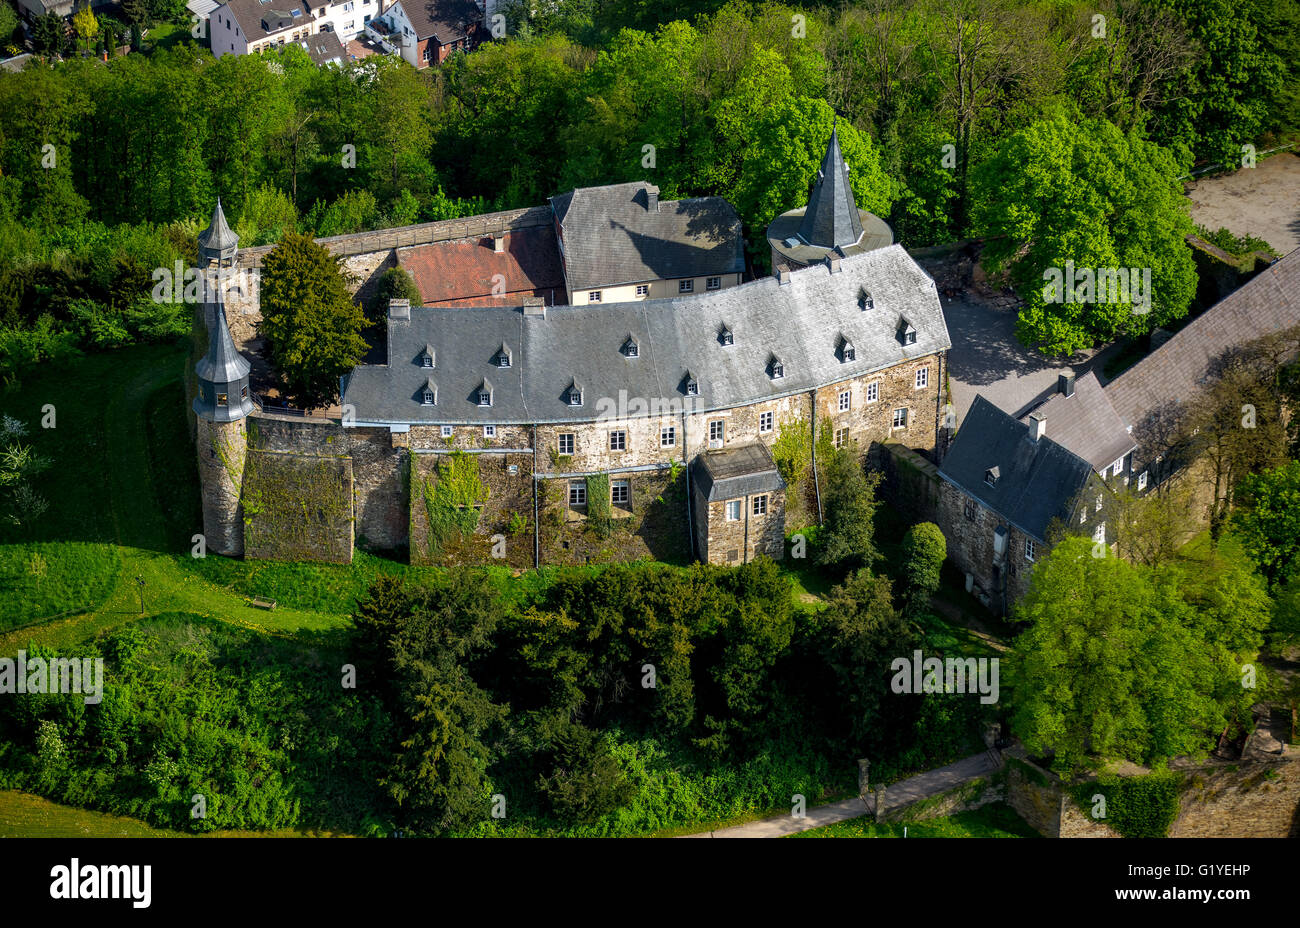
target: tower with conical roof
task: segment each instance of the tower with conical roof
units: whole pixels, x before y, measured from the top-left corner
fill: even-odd
[[[783,213],[769,225],[767,232],[774,268],[783,265],[793,268],[805,267],[823,261],[829,256],[843,257],[887,246],[893,242],[892,231],[884,221],[867,211],[858,208],[850,184],[850,168],[841,154],[837,122],[833,126],[827,148],[814,178],[811,192],[806,206]]]
[[[219,200],[210,227],[199,235],[199,263],[206,273],[203,310],[208,330],[208,350],[195,367],[199,389],[192,405],[197,421],[196,434],[206,548],[212,552],[228,556],[243,556],[243,527],[240,499],[247,448],[246,418],[254,409],[249,386],[250,364],[239,352],[231,335],[225,311],[224,281],[217,279],[215,286],[207,286],[207,279],[234,264],[238,239],[227,225]]]

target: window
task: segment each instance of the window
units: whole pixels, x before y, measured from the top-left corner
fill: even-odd
[[[451,438],[454,434],[454,427],[447,425],[443,425],[440,430],[441,438]]]
[[[1140,491],[1145,489],[1147,485],[1148,475],[1147,471],[1143,471],[1138,477],[1137,484],[1137,489]]]
[[[697,380],[688,373],[685,380],[685,393],[689,396],[698,396],[699,390]]]
[[[892,420],[892,428],[895,429],[905,428],[907,425],[907,408],[898,408],[894,410]]]
[[[774,421],[774,413],[770,411],[759,413],[759,433],[769,433],[773,431]]]
[[[976,510],[974,504],[970,502],[966,502],[964,505],[964,515],[967,521],[974,522],[976,517]]]
[[[589,303],[600,303],[602,300],[602,291],[591,291],[588,295],[588,299]]]
[[[216,398],[216,406],[228,406],[228,393],[217,393]]]
[[[879,382],[871,382],[866,387],[866,403],[872,403],[877,402],[879,397]]]
[[[709,421],[708,426],[709,443],[711,447],[722,444],[725,439],[725,420],[716,419]]]
[[[757,516],[763,516],[767,514],[768,510],[768,497],[765,493],[761,495],[757,495],[752,498],[752,515]]]
[[[694,286],[694,280],[681,280],[679,283],[679,293],[689,293],[693,292]]]
[[[1117,476],[1123,471],[1124,459],[1122,458],[1115,461],[1112,466],[1112,476]]]
[[[622,451],[626,450],[626,431],[619,430],[609,432],[609,446],[611,451]]]
[[[422,405],[434,405],[434,395],[433,390],[425,389],[422,394]]]
[[[1105,523],[1101,522],[1095,528],[1092,536],[1094,543],[1100,544],[1104,544],[1106,540]]]
[[[355,30],[355,21],[350,21],[344,26],[344,30],[350,32]]]
[[[1080,518],[1079,520],[1081,525],[1086,523],[1087,515],[1088,511],[1085,505],[1080,511]]]
[[[241,388],[241,399],[248,399],[249,389],[246,385]]]
[[[582,406],[582,391],[576,384],[572,384],[569,388],[566,394],[566,400],[569,406]]]
[[[500,368],[509,368],[511,365],[511,358],[510,353],[504,343],[499,349],[494,359],[495,365]]]
[[[984,479],[986,484],[991,487],[995,487],[1000,475],[999,469],[996,467],[986,470]]]
[[[616,505],[620,504],[625,505],[629,504],[630,492],[630,481],[626,480],[617,480],[611,482],[611,502]]]
[[[666,426],[661,428],[661,448],[668,448],[675,447],[675,426]]]
[[[838,410],[839,412],[848,411],[851,407],[851,392],[846,390],[839,393],[837,402]]]
[[[1035,558],[1035,542],[1031,539],[1025,538],[1024,555],[1026,560],[1032,562]]]
[[[1097,494],[1095,501],[1095,511],[1099,512],[1102,508],[1103,498],[1101,494]]]
[[[649,289],[648,285],[636,285],[636,295],[639,297],[643,297],[648,295],[648,291]]]
[[[741,518],[741,509],[742,501],[737,499],[726,501],[725,516],[725,521],[739,521]]]
[[[585,481],[570,481],[568,489],[568,500],[570,506],[585,506],[587,502],[587,489]]]
[[[483,406],[491,406],[491,394],[490,390],[481,389],[478,393],[478,405]]]
[[[721,289],[721,277],[709,277],[706,281],[706,289],[711,290]]]
[[[424,354],[421,359],[422,366],[426,368],[433,368],[434,364],[432,355]]]
[[[495,425],[485,425],[483,428],[483,438],[496,438],[496,429]]]
[[[770,375],[772,379],[782,379],[784,376],[784,367],[782,362],[776,359],[773,359],[770,364]]]
[[[563,455],[573,455],[575,444],[575,433],[560,433],[558,436],[558,454]]]
[[[849,430],[846,428],[839,428],[834,430],[834,447],[838,449],[843,447],[847,443]]]
[[[719,337],[720,341],[723,346],[730,346],[734,344],[734,336],[731,330],[724,328],[720,332]]]
[[[625,357],[632,358],[637,358],[639,355],[639,347],[636,341],[630,336],[622,346],[621,351]]]
[[[920,389],[928,386],[928,376],[929,368],[927,367],[916,370],[915,379],[915,388]]]

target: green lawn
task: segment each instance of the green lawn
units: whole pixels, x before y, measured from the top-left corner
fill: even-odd
[[[835,824],[789,836],[795,838],[880,838],[905,837],[914,838],[1000,838],[1039,837],[1038,833],[1022,820],[1010,807],[999,802],[972,811],[958,813],[950,817],[915,822],[878,824],[866,817]]]

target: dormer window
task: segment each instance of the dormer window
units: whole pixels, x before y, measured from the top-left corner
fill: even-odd
[[[629,336],[620,349],[623,355],[628,358],[637,358],[639,355],[639,348],[637,343],[633,337]]]
[[[864,287],[859,288],[858,301],[860,308],[864,311],[874,309],[874,300],[869,290]]]
[[[493,364],[499,368],[509,368],[511,365],[511,354],[507,346],[502,344],[493,359]]]
[[[583,405],[582,392],[581,386],[577,385],[575,379],[570,385],[566,391],[565,396],[565,401],[568,405],[577,407]]]
[[[435,368],[435,355],[434,351],[430,345],[426,344],[423,351],[419,357],[419,362],[422,367],[430,369]]]
[[[840,356],[842,363],[853,362],[856,358],[856,352],[852,342],[842,336],[840,348]]]
[[[785,376],[784,363],[774,355],[769,359],[768,372],[771,379],[776,380],[781,379]]]
[[[734,343],[734,336],[731,330],[724,326],[719,333],[719,340],[722,346],[732,346]]]
[[[429,377],[421,393],[421,401],[422,405],[431,406],[436,404],[437,396],[437,387],[433,380]]]
[[[995,487],[1000,475],[999,467],[995,466],[985,471],[985,483],[991,487]]]
[[[904,318],[900,316],[897,332],[897,336],[900,343],[905,346],[915,344],[916,340],[916,329]]]
[[[476,392],[478,406],[492,406],[492,389],[490,384],[484,379],[481,383]]]
[[[699,386],[697,380],[689,370],[685,375],[683,382],[683,389],[685,394],[689,396],[699,396]]]

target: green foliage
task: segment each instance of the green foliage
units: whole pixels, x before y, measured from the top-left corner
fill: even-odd
[[[811,462],[811,444],[809,438],[809,426],[805,419],[797,419],[782,422],[778,430],[778,436],[772,447],[772,453],[780,474],[789,488],[801,484],[808,472]]]
[[[425,479],[423,493],[429,526],[428,544],[430,556],[440,556],[450,542],[472,535],[478,524],[480,507],[487,500],[490,490],[479,477],[479,462],[477,456],[457,451],[441,457],[436,469],[436,479]]]
[[[417,286],[406,269],[395,267],[387,270],[381,275],[376,287],[374,296],[370,304],[369,313],[371,319],[380,320],[386,318],[388,302],[392,299],[409,299],[412,306],[422,306],[422,298]]]
[[[903,538],[901,573],[905,580],[906,586],[904,597],[909,615],[928,608],[930,597],[936,593],[940,585],[940,571],[946,555],[946,540],[938,526],[931,522],[923,522],[910,527]]]
[[[1012,808],[1001,803],[991,803],[975,810],[960,812],[950,816],[903,823],[876,823],[867,816],[798,833],[790,837],[798,838],[901,838],[905,836],[916,838],[1035,838],[1041,835],[1020,818]]]
[[[587,526],[599,538],[607,538],[613,531],[613,524],[610,479],[608,473],[591,474],[586,478],[587,494]]]
[[[330,403],[338,394],[340,377],[361,362],[367,347],[360,334],[365,322],[363,312],[353,303],[337,260],[309,237],[296,234],[286,236],[264,260],[260,298],[262,315],[261,332],[267,343],[268,353],[287,390],[297,403],[310,409]]]
[[[877,556],[873,536],[872,521],[876,503],[874,494],[880,478],[878,472],[867,473],[855,452],[849,448],[818,448],[824,517],[816,559],[817,563],[844,572],[871,565]]]
[[[1105,797],[1105,818],[1095,819],[1100,823],[1109,825],[1125,838],[1165,838],[1178,813],[1181,782],[1177,774],[1170,771],[1160,771],[1145,776],[1131,777],[1112,776],[1071,786],[1068,791],[1080,808],[1091,817],[1095,802],[1094,797],[1099,794]]]
[[[242,248],[277,243],[287,234],[295,233],[297,226],[297,211],[289,197],[279,190],[269,185],[262,185],[253,192],[243,206],[236,228]]]
[[[1292,461],[1287,464],[1259,474],[1245,476],[1239,490],[1240,509],[1233,516],[1233,526],[1249,556],[1272,588],[1285,583],[1300,575],[1300,462]]]
[[[0,589],[4,593],[0,607],[0,629],[10,629],[47,617],[89,610],[99,605],[109,594],[116,583],[121,562],[117,549],[100,545],[69,541],[2,545],[0,549]]]
[[[611,752],[611,743],[597,733],[569,720],[556,720],[548,725],[544,722],[539,736],[550,745],[554,766],[550,775],[539,778],[538,789],[558,818],[589,824],[627,804],[636,792]]]
[[[1257,251],[1276,257],[1281,257],[1268,242],[1250,235],[1238,236],[1226,228],[1221,227],[1213,232],[1204,226],[1196,225],[1196,234],[1204,240],[1236,257],[1241,257]]]

